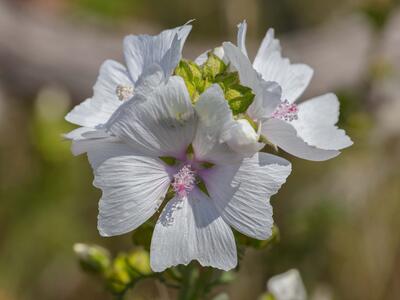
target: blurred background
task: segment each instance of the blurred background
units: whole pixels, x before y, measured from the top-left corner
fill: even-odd
[[[74,128],[62,119],[71,107],[90,96],[100,64],[107,58],[122,60],[122,40],[124,35],[142,33],[156,34],[163,29],[180,25],[191,19],[196,19],[193,30],[185,46],[184,56],[194,58],[203,51],[226,40],[235,40],[236,24],[247,18],[249,51],[253,56],[268,27],[274,27],[286,54],[294,62],[306,62],[316,70],[313,80],[302,100],[333,90],[341,100],[341,125],[353,139],[355,145],[331,161],[318,163],[298,160],[281,153],[293,162],[293,172],[279,194],[273,197],[275,220],[280,229],[280,242],[265,250],[248,250],[241,264],[238,278],[226,289],[232,300],[255,299],[266,289],[266,282],[271,276],[294,267],[300,269],[311,300],[375,300],[400,299],[400,10],[398,2],[389,0],[280,0],[204,0],[200,1],[178,0],[0,0],[0,300],[29,299],[112,299],[100,284],[79,270],[72,248],[75,242],[98,243],[115,252],[131,248],[130,235],[106,239],[99,237],[96,227],[97,207],[100,192],[91,185],[93,177],[85,157],[73,157],[69,150],[69,143],[62,140],[61,134]],[[168,294],[156,281],[145,281],[137,287],[128,299],[169,299]]]

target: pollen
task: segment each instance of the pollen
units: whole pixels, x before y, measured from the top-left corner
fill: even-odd
[[[124,101],[129,100],[133,95],[134,87],[131,85],[118,85],[116,88],[116,94],[119,100]]]
[[[179,172],[174,175],[174,179],[172,183],[172,187],[178,197],[182,199],[187,197],[188,193],[194,188],[196,181],[196,174],[192,169],[190,165],[184,165],[179,171]]]
[[[292,104],[286,100],[279,104],[278,106],[272,115],[273,118],[280,119],[286,121],[290,121],[297,120],[298,118],[298,108],[296,104],[292,103]]]

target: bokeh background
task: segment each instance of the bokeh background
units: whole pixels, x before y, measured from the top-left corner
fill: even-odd
[[[311,300],[400,300],[400,11],[396,1],[386,0],[280,0],[204,0],[200,1],[178,0],[0,0],[0,300],[29,299],[112,299],[98,282],[80,271],[72,250],[74,242],[98,243],[116,252],[131,248],[131,237],[100,238],[96,229],[97,202],[101,193],[91,185],[93,177],[85,157],[71,157],[68,142],[62,140],[61,134],[74,128],[62,119],[70,108],[91,95],[100,64],[108,57],[122,61],[122,36],[132,33],[157,33],[163,29],[180,25],[191,19],[196,19],[193,30],[185,46],[184,56],[191,58],[225,40],[235,40],[236,24],[246,18],[249,24],[248,45],[253,56],[268,27],[274,27],[284,47],[284,54],[296,62],[305,62],[315,69],[314,79],[302,100],[333,90],[341,100],[341,125],[353,139],[355,145],[333,160],[319,163],[304,161],[289,157],[293,163],[293,172],[279,194],[273,197],[275,220],[280,229],[280,242],[265,250],[248,250],[241,265],[238,277],[226,290],[233,300],[256,299],[265,289],[265,283],[271,276],[294,267],[300,269]],[[130,295],[129,299],[173,299],[156,281],[142,282]]]

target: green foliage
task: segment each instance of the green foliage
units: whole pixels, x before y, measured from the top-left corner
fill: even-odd
[[[238,72],[228,72],[228,65],[224,63],[224,61],[210,51],[208,54],[208,58],[202,66],[198,66],[193,62],[185,60],[181,60],[175,70],[175,74],[183,78],[193,103],[197,101],[200,95],[211,85],[215,83],[219,84],[222,89],[232,111],[235,116],[242,113],[245,113],[253,101],[255,96],[250,88],[241,85]]]
[[[387,22],[395,6],[395,0],[385,0],[381,1],[377,0],[368,0],[361,6],[361,10],[368,18],[371,23],[375,28],[379,30],[383,29]]]
[[[115,0],[111,1],[107,0],[73,0],[72,2],[74,10],[79,13],[83,13],[85,15],[92,15],[110,19],[116,20],[129,17],[138,12],[142,5],[139,0]]]

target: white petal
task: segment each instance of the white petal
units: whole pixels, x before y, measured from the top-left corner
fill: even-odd
[[[105,124],[117,108],[121,105],[121,101],[117,98],[116,90],[118,85],[133,85],[133,84],[124,66],[115,61],[108,60],[103,63],[100,69],[99,75],[96,83],[94,87],[94,94],[92,98],[88,99],[73,108],[74,109],[64,118],[69,122],[79,125],[93,128]]]
[[[264,153],[257,153],[251,158],[243,160],[242,164],[226,166],[218,165],[206,170],[202,171],[201,175],[205,183],[210,195],[225,221],[242,233],[251,237],[259,239],[266,239],[270,236],[273,223],[272,214],[272,208],[269,202],[271,196],[275,194],[286,180],[291,171],[291,166],[289,162],[283,159],[273,155]]]
[[[227,102],[224,97],[223,91],[219,85],[214,84],[202,94],[196,104],[195,108],[198,118],[198,124],[196,134],[193,143],[193,147],[196,159],[216,163],[230,163],[233,161],[240,161],[243,156],[231,150],[226,143],[221,140],[225,131],[229,129],[234,121],[232,113]]]
[[[92,141],[91,147],[87,148],[87,154],[89,162],[94,171],[105,161],[113,157],[123,156],[135,154],[134,153],[133,149],[127,145],[115,139],[109,139],[103,140]]]
[[[300,97],[308,85],[313,75],[313,71],[309,66],[302,64],[291,64],[289,59],[281,57],[281,48],[278,40],[274,38],[274,32],[271,28],[267,33],[260,47],[253,64],[254,68],[261,74],[264,80],[277,82],[282,88],[282,96],[284,100],[288,100],[289,102],[293,102]]]
[[[92,128],[86,127],[79,127],[65,134],[64,135],[65,138],[69,140],[81,140],[85,139],[84,135],[88,133],[95,132],[98,130]]]
[[[298,105],[298,119],[291,122],[300,137],[310,145],[315,146],[321,149],[330,150],[339,150],[351,146],[353,143],[350,138],[346,135],[345,131],[334,125],[338,122],[339,110],[339,102],[335,94],[329,93],[306,101]]]
[[[170,184],[170,180],[163,164],[160,160],[141,156],[127,155],[111,158],[102,163],[95,171],[95,176],[94,185],[102,190],[103,194],[99,204],[98,229],[102,236],[112,236],[126,233],[135,229],[151,217],[156,211],[164,198]]]
[[[310,145],[305,142],[302,138],[298,136],[296,129],[290,124],[282,120],[272,118],[268,120],[262,124],[262,134],[271,142],[284,150],[289,153],[300,158],[315,161],[322,161],[330,159],[341,153],[335,150],[324,150]]]
[[[127,36],[124,40],[124,54],[129,72],[135,83],[144,72],[147,68],[155,64],[160,65],[164,72],[165,77],[169,77],[181,58],[181,53],[183,45],[191,29],[192,25],[186,25],[172,29],[163,31],[158,36],[142,35],[133,35]]]
[[[270,117],[272,113],[276,110],[277,106],[281,103],[282,90],[280,86],[275,82],[261,80],[260,84],[260,88],[258,90],[259,98],[255,99],[248,109],[247,114],[254,120],[260,121]]]
[[[254,129],[246,119],[240,119],[234,121],[228,130],[224,132],[222,138],[228,145],[232,149],[236,152],[243,154],[243,157],[249,157],[253,156],[256,152],[260,151],[264,146],[264,144],[258,142],[260,136]]]
[[[108,125],[111,132],[139,151],[151,156],[183,156],[187,148],[192,141],[195,133],[196,118],[185,83],[181,77],[174,76],[169,79],[168,84],[163,84],[151,93],[147,95],[137,95],[131,100],[123,104],[113,117],[112,121]]]
[[[237,45],[244,55],[248,56],[246,48],[246,43],[245,45],[246,39],[247,27],[247,23],[245,19],[243,22],[237,25],[238,29],[237,38]]]
[[[226,57],[230,64],[239,74],[241,84],[245,86],[250,87],[255,95],[254,101],[249,108],[248,113],[254,119],[262,119],[268,117],[273,112],[277,105],[279,105],[281,98],[281,91],[278,85],[273,82],[265,82],[253,67],[249,60],[242,52],[239,48],[228,42],[224,42],[223,45]]]
[[[274,29],[270,28],[267,32],[261,44],[254,60],[253,66],[262,65],[264,61],[268,61],[269,60],[271,55],[276,52],[281,52],[281,48],[279,40],[274,38]]]
[[[196,64],[200,66],[206,62],[208,57],[208,52],[211,51],[210,49],[200,54],[194,61]]]
[[[230,228],[219,215],[212,201],[201,192],[197,190],[193,190],[187,199],[183,199],[173,198],[165,207],[156,225],[153,235],[151,245],[151,266],[153,271],[160,272],[170,267],[180,264],[188,265],[192,260],[196,260],[203,266],[209,266],[227,271],[233,268],[237,265],[237,256],[235,242],[233,234]]]
[[[71,150],[73,154],[73,155],[77,156],[90,151],[97,148],[102,147],[103,143],[116,142],[120,142],[118,138],[111,136],[106,136],[108,137],[100,138],[88,138],[73,140],[71,146]]]

